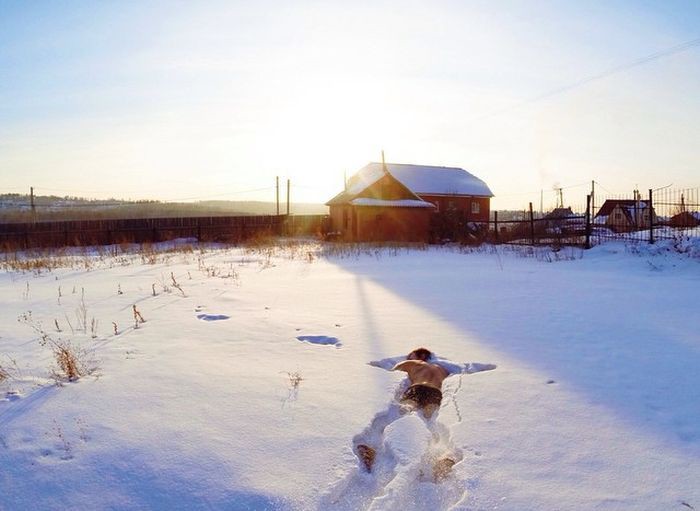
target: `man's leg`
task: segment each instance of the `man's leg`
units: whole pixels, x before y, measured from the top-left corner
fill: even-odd
[[[403,399],[400,401],[399,410],[400,414],[403,415],[416,411],[418,409],[418,405],[416,401],[411,399]]]
[[[428,404],[427,404],[422,408],[424,416],[427,418],[425,419],[430,419],[434,413],[438,410],[440,406],[439,404],[430,403]]]

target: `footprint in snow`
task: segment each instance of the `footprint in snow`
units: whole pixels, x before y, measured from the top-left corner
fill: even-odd
[[[226,315],[220,314],[199,314],[195,317],[200,320],[205,321],[213,321],[228,320],[230,317]]]
[[[302,336],[297,336],[296,339],[303,342],[307,342],[312,344],[323,345],[332,345],[339,349],[342,345],[342,344],[338,338],[329,336],[319,335],[304,335]]]

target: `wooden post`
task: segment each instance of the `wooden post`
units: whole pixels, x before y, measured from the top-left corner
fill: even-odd
[[[653,216],[653,192],[650,188],[648,192],[649,194],[649,202],[648,206],[649,220],[649,243],[652,244],[654,243],[654,236],[653,229],[654,225]]]
[[[30,187],[30,199],[31,213],[32,223],[36,223],[37,219],[36,214],[36,210],[34,198],[34,191],[33,187]]]
[[[276,215],[279,216],[279,176],[276,176]]]
[[[500,240],[499,236],[498,219],[498,212],[494,210],[494,220],[495,236],[495,240],[498,244]]]
[[[585,230],[585,248],[590,249],[591,225],[591,213],[592,195],[588,195],[587,198],[586,219]]]
[[[532,201],[529,204],[530,230],[531,238],[531,244],[534,245],[535,243],[534,219]]]

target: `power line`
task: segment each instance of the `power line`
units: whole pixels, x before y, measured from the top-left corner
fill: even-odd
[[[623,64],[618,65],[609,69],[580,79],[566,85],[555,88],[546,92],[504,108],[482,116],[477,117],[471,120],[483,120],[515,110],[527,105],[547,99],[570,91],[592,82],[597,81],[642,65],[652,61],[686,51],[692,48],[700,45],[700,37],[645,56]]]
[[[552,189],[541,189],[536,191],[528,192],[520,192],[508,194],[500,194],[495,196],[495,198],[511,197],[516,196],[523,196],[539,194],[543,192],[546,193],[558,193],[558,190],[562,189],[567,189],[579,187],[591,184],[587,180],[586,182],[565,186],[558,186]]]

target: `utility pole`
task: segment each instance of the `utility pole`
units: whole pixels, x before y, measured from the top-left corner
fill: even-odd
[[[36,211],[34,197],[34,191],[33,187],[30,187],[30,202],[31,212],[32,222],[35,223],[36,221]]]
[[[279,176],[276,176],[276,213],[278,217],[280,212],[279,207]]]
[[[558,208],[563,208],[563,188],[561,187],[556,188],[556,189],[558,196]]]
[[[287,179],[287,206],[286,213],[288,217],[290,213],[290,179]]]
[[[540,216],[543,216],[543,189],[541,189],[540,200]]]
[[[590,209],[591,215],[592,217],[595,213],[595,182],[593,179],[591,183],[592,187],[591,190]]]

